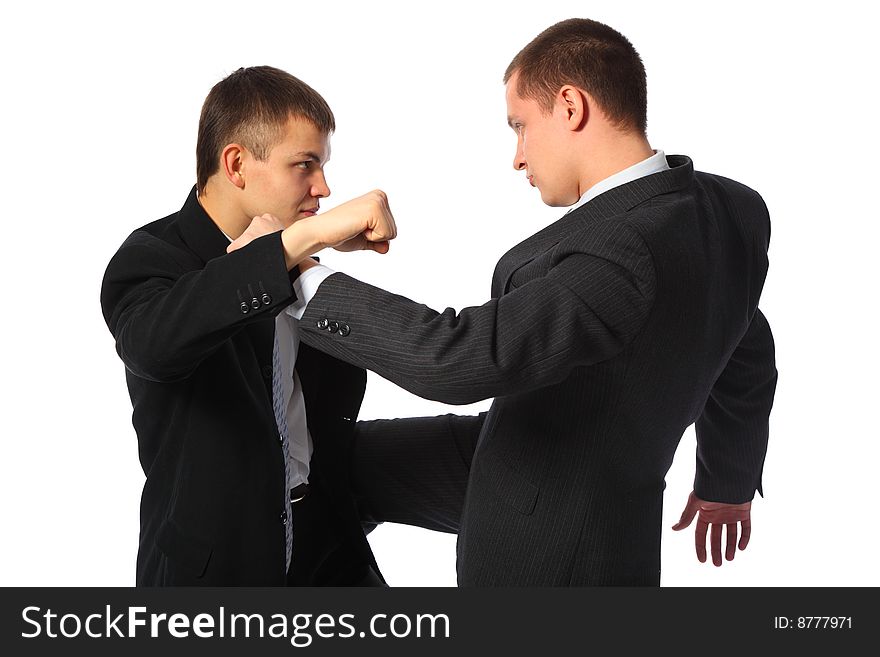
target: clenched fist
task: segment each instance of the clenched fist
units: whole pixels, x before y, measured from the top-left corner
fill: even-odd
[[[389,242],[397,236],[396,225],[388,204],[387,196],[380,190],[374,190],[322,214],[300,219],[286,229],[274,215],[266,214],[254,218],[244,233],[228,246],[228,253],[241,248],[261,236],[280,230],[287,268],[290,269],[305,258],[327,247],[333,247],[341,251],[372,250],[383,254],[389,251]]]
[[[347,202],[323,214],[301,220],[323,246],[336,248],[341,251],[351,251],[369,249],[385,254],[389,248],[389,241],[395,238],[397,233],[396,225],[388,203],[387,195],[380,190],[375,190]]]

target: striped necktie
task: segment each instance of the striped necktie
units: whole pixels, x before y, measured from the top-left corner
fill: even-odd
[[[277,333],[274,338],[273,357],[273,407],[282,445],[282,458],[284,466],[284,497],[286,542],[286,568],[289,569],[291,560],[293,539],[292,528],[293,522],[289,488],[290,474],[289,461],[289,429],[287,424],[283,391],[281,366]]]

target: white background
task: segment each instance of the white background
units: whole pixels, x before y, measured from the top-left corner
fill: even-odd
[[[753,502],[753,536],[749,548],[720,569],[696,562],[691,533],[671,533],[692,484],[695,446],[692,431],[686,432],[667,480],[662,585],[879,585],[877,547],[878,375],[876,153],[876,30],[857,2],[739,2],[723,11],[706,2],[532,2],[528,3],[214,2],[207,3],[18,3],[4,10],[0,47],[3,66],[0,278],[3,311],[0,482],[0,585],[133,585],[138,532],[138,505],[142,482],[123,371],[99,308],[99,286],[108,259],[132,229],[179,209],[195,179],[194,151],[199,108],[211,85],[240,66],[271,64],[301,77],[326,97],[336,114],[328,207],[378,186],[388,192],[401,232],[389,255],[323,253],[324,263],[442,310],[487,301],[493,265],[506,249],[558,217],[511,167],[515,135],[507,128],[501,75],[516,52],[550,23],[585,12],[627,34],[645,60],[649,84],[649,137],[653,147],[692,156],[697,168],[736,179],[762,192],[773,216],[771,267],[761,305],[775,332],[780,375],[764,477],[766,496]],[[392,585],[455,585],[454,536],[386,525],[370,535],[380,565]],[[451,408],[414,398],[371,373],[362,418],[439,414]],[[457,410],[472,413],[489,407],[487,402]]]

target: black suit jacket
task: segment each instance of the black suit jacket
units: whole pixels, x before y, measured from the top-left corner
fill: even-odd
[[[283,585],[288,581],[285,566],[286,487],[282,449],[272,407],[272,356],[276,315],[295,299],[291,284],[296,272],[287,272],[279,233],[268,235],[231,254],[225,254],[229,242],[201,207],[193,189],[181,211],[133,231],[109,263],[103,282],[101,300],[104,316],[125,366],[141,463],[146,476],[141,505],[141,529],[137,565],[137,585]],[[294,506],[295,547],[290,583],[318,585],[357,582],[367,565],[376,568],[350,493],[348,468],[354,423],[364,394],[366,372],[301,345],[296,365],[304,395],[309,429],[314,443],[308,504]]]
[[[441,313],[337,273],[326,279],[301,320],[301,340],[339,358],[374,371],[418,395],[452,404],[496,397],[488,414],[475,418],[447,417],[361,424],[356,463],[363,496],[378,520],[394,520],[459,532],[457,569],[461,585],[659,585],[662,496],[665,476],[683,431],[695,422],[698,442],[695,491],[703,499],[733,503],[748,501],[759,490],[776,379],[773,339],[758,303],[768,266],[769,216],[758,193],[734,181],[694,171],[688,157],[671,156],[670,169],[609,190],[511,249],[498,263],[492,283],[492,299],[481,306]],[[349,324],[350,332],[329,332],[323,319]]]

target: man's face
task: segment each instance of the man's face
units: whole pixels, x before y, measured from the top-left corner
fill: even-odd
[[[286,124],[282,140],[273,147],[266,161],[257,160],[249,151],[244,151],[242,157],[242,171],[245,181],[243,209],[249,218],[266,213],[276,216],[286,227],[298,220],[316,213],[319,208],[319,199],[330,195],[323,169],[330,157],[329,135],[322,132],[307,120],[291,117]]]
[[[557,207],[571,205],[579,200],[579,191],[575,168],[570,164],[568,151],[571,147],[563,117],[558,113],[566,111],[556,102],[552,113],[544,114],[536,101],[519,97],[516,90],[518,74],[514,73],[508,81],[506,92],[508,123],[517,134],[517,145],[513,165],[516,170],[525,170],[530,184],[540,190],[542,201],[547,205]]]

